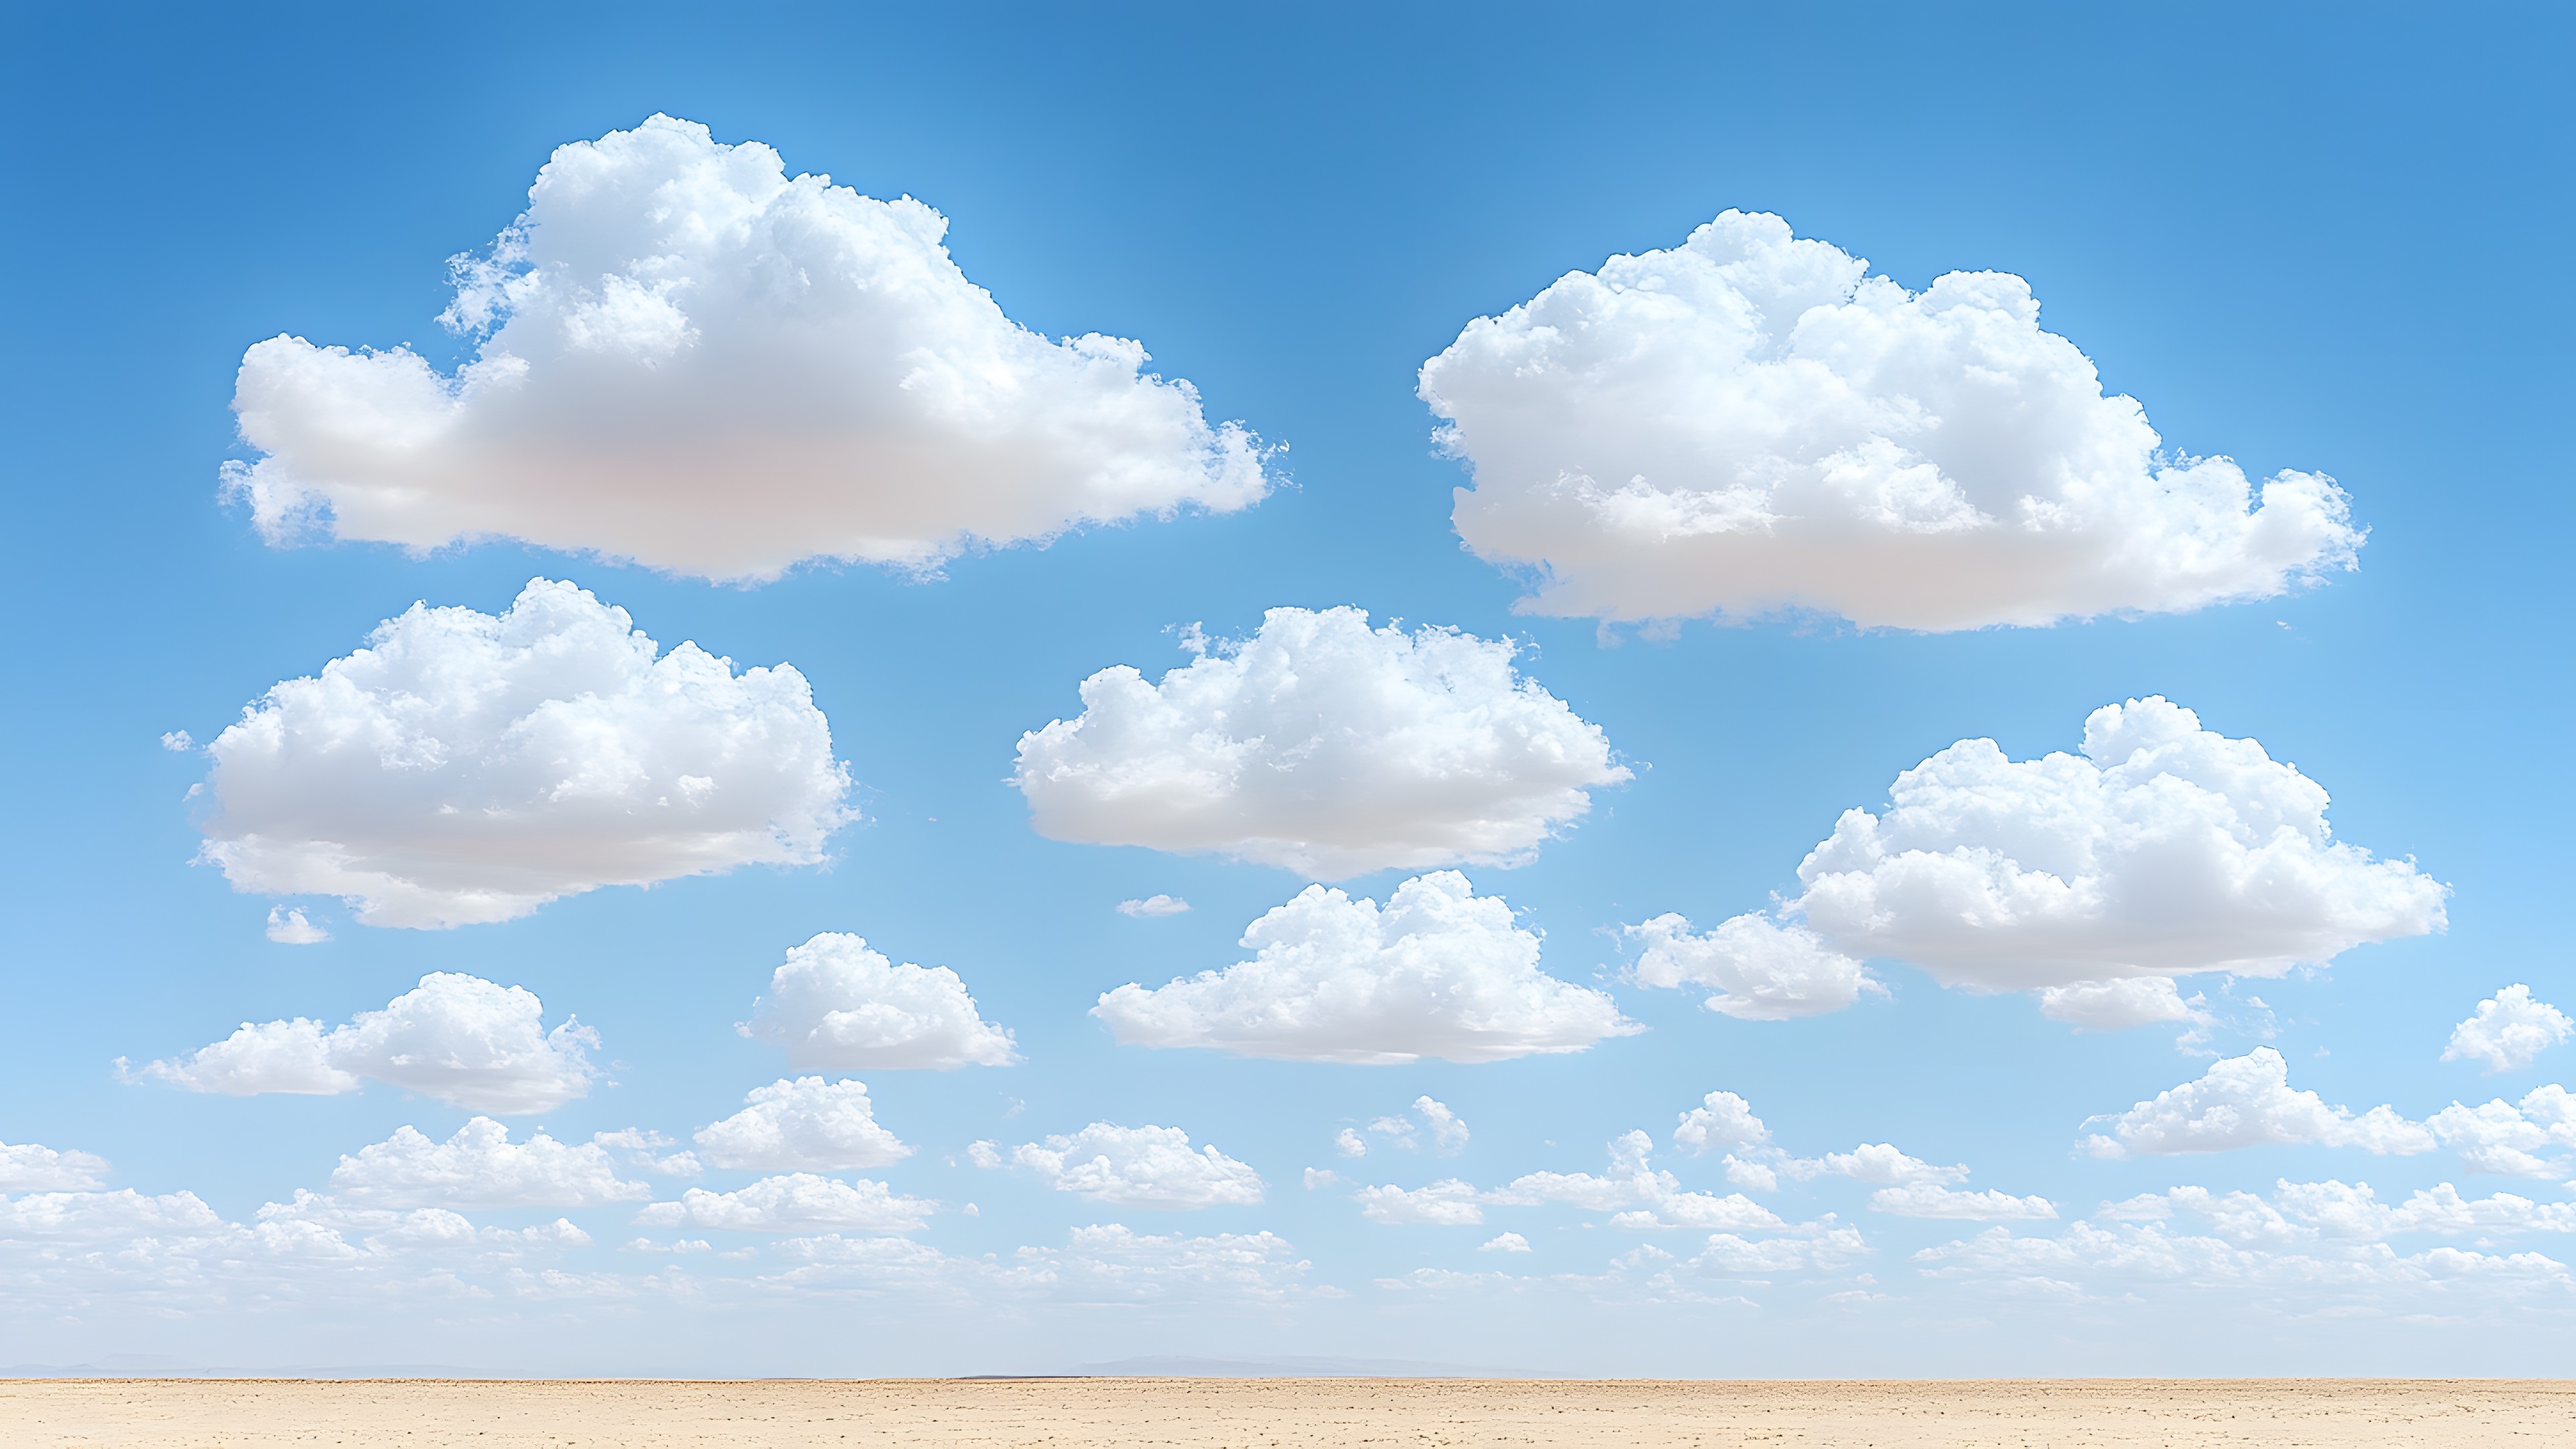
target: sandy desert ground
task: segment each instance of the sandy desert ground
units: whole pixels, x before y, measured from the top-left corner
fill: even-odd
[[[486,1449],[874,1446],[1408,1446],[1490,1445],[1757,1446],[2469,1446],[2576,1445],[2576,1381],[2410,1381],[1632,1382],[1123,1379],[994,1381],[527,1382],[497,1381],[20,1380],[0,1382],[0,1441],[19,1449],[65,1446],[475,1446]]]

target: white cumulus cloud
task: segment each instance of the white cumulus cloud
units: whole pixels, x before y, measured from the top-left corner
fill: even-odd
[[[1531,1245],[1523,1235],[1516,1232],[1504,1232],[1480,1245],[1479,1251],[1513,1253],[1523,1253],[1532,1251]]]
[[[540,1131],[523,1143],[511,1143],[506,1126],[478,1115],[442,1144],[406,1124],[385,1141],[364,1147],[354,1156],[343,1155],[329,1182],[333,1195],[355,1204],[390,1207],[583,1207],[650,1197],[647,1185],[618,1179],[608,1153],[596,1143],[564,1144]]]
[[[1116,906],[1119,912],[1132,918],[1154,918],[1187,913],[1191,908],[1186,900],[1166,894],[1159,893],[1145,898],[1123,900]]]
[[[2576,1145],[2576,1097],[2558,1084],[2537,1087],[2515,1104],[2498,1099],[2474,1108],[2455,1103],[2430,1117],[2425,1125],[2444,1146],[2457,1153],[2473,1171],[2538,1178],[2564,1178],[2572,1168],[2568,1157],[2553,1154]]]
[[[1022,736],[1015,776],[1039,833],[1057,840],[1219,854],[1336,880],[1391,867],[1418,870],[1462,863],[1520,864],[1590,809],[1589,789],[1629,780],[1600,730],[1513,667],[1516,646],[1442,628],[1371,627],[1363,610],[1272,608],[1252,639],[1211,644],[1194,629],[1183,638],[1199,657],[1153,684],[1124,664],[1099,671],[1080,685],[1083,713]]]
[[[421,604],[376,629],[365,647],[308,677],[280,682],[209,746],[215,799],[202,852],[242,892],[338,895],[369,925],[433,928],[520,918],[553,899],[610,885],[641,885],[750,864],[803,865],[822,860],[824,838],[852,816],[842,803],[851,783],[804,677],[789,665],[743,671],[687,642],[663,654],[626,614],[571,584],[536,579],[501,616]]]
[[[1974,1191],[1950,1188],[1925,1181],[1902,1186],[1882,1188],[1871,1195],[1872,1210],[1904,1217],[1982,1221],[2022,1221],[2055,1219],[2058,1215],[2055,1205],[2038,1196],[2017,1197],[1997,1190]]]
[[[928,569],[968,547],[1045,541],[1071,528],[1197,508],[1226,513],[1255,504],[1269,488],[1258,441],[1235,423],[1211,428],[1190,385],[1146,373],[1139,343],[1095,334],[1055,341],[1020,327],[958,269],[942,245],[947,218],[912,198],[881,202],[812,174],[788,178],[779,153],[761,144],[718,145],[704,126],[656,114],[635,129],[559,147],[530,190],[527,209],[484,255],[454,261],[456,296],[441,320],[475,340],[475,356],[449,377],[407,348],[361,352],[280,335],[245,353],[233,399],[243,440],[264,456],[227,469],[228,485],[272,543],[312,531],[421,549],[499,535],[710,578],[759,581],[814,557]]]
[[[2192,712],[2154,697],[2097,709],[2086,722],[2082,754],[2013,762],[1989,739],[1962,740],[1896,777],[1885,815],[1850,809],[1797,870],[1805,893],[1790,905],[1835,948],[1861,956],[1899,956],[1947,984],[1981,990],[2037,989],[2208,971],[2275,977],[2298,963],[2322,963],[2356,945],[2443,930],[2447,889],[2405,861],[2374,859],[2368,851],[2332,837],[2326,790],[2252,741],[2206,731]]]
[[[1634,971],[1639,985],[1664,988],[1699,986],[1711,992],[1702,1003],[1707,1009],[1745,1020],[1780,1020],[1829,1013],[1851,1006],[1863,992],[1885,996],[1886,990],[1856,960],[1832,950],[1810,929],[1779,923],[1760,913],[1737,915],[1704,934],[1693,934],[1687,918],[1669,913],[1624,929],[1644,945]]]
[[[2205,1022],[2210,1019],[2203,994],[2185,1000],[2171,977],[2147,976],[2098,981],[2084,981],[2043,988],[2038,994],[2042,1016],[2086,1030],[2109,1031],[2167,1021]]]
[[[2324,1103],[2317,1093],[2288,1087],[2286,1061],[2276,1049],[2264,1047],[2213,1063],[2201,1079],[2174,1087],[2121,1113],[2093,1120],[2106,1122],[2110,1131],[2088,1137],[2085,1146],[2096,1155],[2110,1157],[2216,1152],[2265,1145],[2309,1144],[2359,1147],[2375,1154],[2413,1154],[2432,1150],[2436,1139],[2424,1124],[2409,1121],[2384,1104],[2358,1116],[2345,1107]]]
[[[1365,1186],[1353,1196],[1366,1220],[1385,1224],[1459,1226],[1480,1224],[1484,1219],[1478,1191],[1472,1184],[1456,1179],[1445,1179],[1415,1190],[1392,1186]]]
[[[275,943],[294,945],[318,944],[332,939],[327,930],[311,922],[302,908],[273,906],[268,913],[265,930],[266,938]]]
[[[726,1194],[691,1188],[677,1201],[651,1203],[637,1213],[638,1225],[765,1232],[839,1231],[906,1232],[922,1227],[935,1203],[895,1193],[885,1183],[864,1179],[852,1182],[800,1172],[764,1178],[744,1188]]]
[[[2474,1060],[2482,1063],[2489,1074],[2528,1067],[2541,1051],[2565,1042],[2576,1023],[2551,1004],[2534,999],[2529,986],[2514,983],[2478,1005],[2474,1015],[2456,1026],[2441,1060]]]
[[[968,1065],[1001,1066],[1017,1060],[1011,1033],[982,1019],[976,1003],[953,969],[894,963],[856,935],[825,932],[789,950],[741,1034],[783,1048],[793,1068],[835,1071],[895,1069],[952,1069]]]
[[[283,1093],[326,1095],[357,1090],[367,1077],[471,1110],[515,1115],[542,1112],[586,1095],[598,1072],[584,1049],[598,1047],[597,1033],[569,1018],[549,1031],[543,1024],[543,1002],[523,987],[506,987],[462,973],[431,973],[413,990],[332,1030],[308,1018],[242,1024],[232,1036],[178,1059],[151,1062],[138,1074],[192,1091],[240,1095]]]
[[[1949,273],[1913,294],[1827,242],[1795,239],[1780,217],[1727,211],[1673,250],[1610,258],[1598,273],[1571,272],[1504,316],[1479,318],[1420,372],[1419,395],[1443,421],[1441,443],[1472,466],[1476,487],[1458,490],[1453,522],[1480,557],[1536,571],[1529,612],[1625,620],[1817,610],[1872,626],[1949,630],[2116,614],[2168,612],[2273,595],[2353,565],[2362,540],[2342,491],[2324,475],[2285,470],[2256,488],[2232,460],[2172,455],[2133,398],[2104,395],[2094,364],[2067,339],[2042,330],[2028,283],[2004,273]]]
[[[718,1167],[773,1171],[793,1170],[823,1172],[885,1165],[909,1155],[913,1149],[876,1121],[866,1086],[857,1080],[829,1081],[817,1076],[779,1081],[749,1092],[744,1110],[695,1132],[694,1140],[708,1162]]]
[[[1609,995],[1540,972],[1540,938],[1514,924],[1509,906],[1500,897],[1477,897],[1463,874],[1439,872],[1402,882],[1384,906],[1316,885],[1252,923],[1239,943],[1256,958],[1152,990],[1133,983],[1104,994],[1093,1011],[1123,1044],[1157,1047],[1215,1047],[1244,1056],[1380,1064],[1432,1057],[1467,1063],[1583,1050],[1601,1039],[1644,1029],[1623,1017]]]
[[[1264,1200],[1264,1183],[1256,1171],[1210,1145],[1193,1150],[1185,1130],[1151,1125],[1133,1128],[1097,1121],[1072,1135],[1057,1135],[1012,1149],[1007,1161],[1037,1174],[1049,1187],[1112,1206],[1164,1210],[1188,1210],[1224,1205],[1256,1205]],[[977,1144],[976,1161],[985,1166],[1000,1166],[1004,1160],[991,1144]]]
[[[35,1143],[16,1144],[0,1143],[0,1193],[73,1192],[101,1187],[111,1166],[105,1158],[79,1150],[59,1150]]]
[[[1780,1165],[1792,1177],[1803,1179],[1819,1176],[1840,1176],[1871,1183],[1895,1186],[1959,1182],[1971,1175],[1964,1165],[1939,1166],[1919,1159],[1888,1143],[1858,1145],[1851,1153],[1828,1153],[1817,1159],[1788,1159]]]
[[[1750,1148],[1767,1147],[1771,1141],[1770,1129],[1752,1111],[1747,1100],[1732,1092],[1710,1091],[1699,1106],[1681,1114],[1673,1136],[1674,1147],[1699,1155],[1715,1149],[1742,1147]]]

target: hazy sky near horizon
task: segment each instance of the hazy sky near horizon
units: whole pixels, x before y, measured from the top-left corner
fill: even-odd
[[[0,1075],[0,1364],[151,1354],[250,1367],[431,1363],[521,1373],[1008,1374],[1149,1355],[1379,1357],[1594,1375],[2550,1373],[2576,1312],[2576,985],[2565,952],[2566,500],[2569,303],[2545,260],[2568,227],[2567,17],[2545,7],[1838,10],[1467,8],[344,11],[312,7],[8,12],[9,492],[5,966],[13,989]]]

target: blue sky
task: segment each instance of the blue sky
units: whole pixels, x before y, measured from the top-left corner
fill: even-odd
[[[1573,12],[1530,9],[737,11],[632,8],[359,17],[327,10],[14,12],[6,22],[15,321],[0,359],[14,431],[6,592],[21,663],[6,713],[9,1014],[0,1139],[108,1161],[16,1159],[0,1359],[28,1363],[147,1351],[222,1363],[431,1362],[529,1372],[1034,1372],[1137,1354],[1345,1354],[1603,1374],[2546,1372],[2575,1298],[2560,1139],[2519,1172],[2437,1116],[2563,1081],[2563,1050],[2486,1073],[2445,1045],[2503,987],[2562,1001],[2563,475],[2569,308],[2544,259],[2567,225],[2563,17],[2545,10],[2166,9],[2151,21],[2043,9]],[[343,529],[272,544],[217,470],[290,454],[237,432],[235,377],[263,338],[415,352],[446,374],[478,341],[440,326],[452,255],[485,255],[556,148],[633,129],[658,112],[777,150],[787,172],[937,208],[956,268],[1035,335],[1137,338],[1204,409],[1280,445],[1247,507],[1174,484],[1171,518],[1079,523],[1047,545],[967,546],[936,577],[826,558],[757,585],[692,575],[686,527],[659,568],[499,538],[414,552]],[[1652,444],[1657,362],[1555,412],[1468,368],[1446,392],[1495,400],[1444,457],[1416,373],[1467,329],[1613,257],[1673,248],[1726,210],[1771,214],[1916,294],[1948,272],[2008,272],[2176,456],[2331,475],[2367,536],[2357,564],[2183,608],[2156,582],[2090,620],[1930,631],[1805,612],[1646,626],[1516,609],[1531,572],[1461,547],[1452,489],[1499,493],[1521,454],[1481,440],[1526,423],[1538,449]],[[1364,1065],[1122,1045],[1091,1009],[1104,991],[1236,966],[1245,928],[1318,878],[1248,853],[1046,838],[1011,776],[1021,734],[1081,715],[1087,676],[1190,665],[1181,625],[1244,641],[1271,610],[1345,607],[1496,642],[1634,777],[1580,784],[1588,814],[1521,813],[1531,844],[1448,855],[1544,943],[1539,965],[1647,1030],[1499,1061]],[[565,894],[512,919],[429,929],[366,925],[353,897],[194,863],[215,828],[210,743],[276,684],[318,674],[416,602],[499,615],[536,578],[574,582],[659,643],[801,672],[862,816],[769,863]],[[2376,897],[2318,928],[2335,946],[2269,977],[2173,966],[2207,1019],[2079,1032],[2024,992],[1956,989],[1850,930],[1801,949],[1867,961],[1884,992],[1791,1020],[1739,1019],[1641,981],[1639,923],[1676,911],[1699,932],[1800,896],[1800,859],[1936,751],[1984,737],[2015,761],[2076,749],[2094,709],[2161,695],[2325,788],[2333,835],[2448,887],[2442,931]],[[576,1149],[628,1128],[691,1141],[774,1081],[854,1078],[909,1157],[813,1174],[938,1203],[917,1229],[674,1227],[645,1204],[749,1189],[767,1168],[658,1175],[603,1145],[624,1197],[490,1205],[333,1174],[407,1125],[443,1143],[476,1113],[414,1083],[233,1095],[149,1075],[247,1024],[382,1011],[432,972],[521,987],[598,1033],[582,1095],[500,1120]],[[777,1044],[736,1033],[790,949],[828,931],[960,977],[1016,1064],[793,1069]],[[2288,1128],[2219,1152],[2086,1154],[2103,1121],[2269,1048],[2289,1087],[2405,1129]],[[1175,1127],[1259,1175],[1259,1199],[1179,1209],[1059,1190],[1011,1150],[1094,1125]],[[1605,1174],[1610,1142],[1640,1128],[1678,1191],[1744,1199],[1778,1227],[1622,1229],[1659,1188],[1605,1206],[1508,1200],[1528,1173]],[[1881,1143],[2056,1215],[2000,1222],[1892,1213],[1825,1155]],[[2367,1183],[2386,1210],[2440,1187],[2526,1200],[2467,1225],[2326,1229],[2298,1185]],[[1770,1189],[1673,1140],[1679,1116],[1733,1092],[1769,1127]],[[1372,1222],[1355,1191],[1470,1183],[1480,1224]],[[634,457],[575,487],[548,457],[511,494],[614,518]],[[584,1236],[420,1246],[392,1218],[425,1211],[507,1233],[567,1220]],[[656,437],[739,441],[673,362]],[[1046,504],[1064,470],[933,450],[935,481],[985,468]],[[1603,576],[1702,588],[1708,568],[1639,544]],[[780,537],[827,527],[795,499],[894,496],[836,473],[774,511]],[[286,761],[275,779],[354,818],[383,803]],[[754,401],[794,392],[794,353],[748,335]],[[1327,882],[1383,903],[1436,851]],[[566,437],[625,438],[567,395],[542,394]],[[2077,931],[2102,960],[2145,961],[2132,924]],[[270,941],[271,906],[304,910],[328,942]],[[1359,840],[1400,812],[1367,790],[1343,800]],[[1464,1150],[1439,1154],[1419,1097],[1468,1124]],[[342,424],[347,397],[310,394],[305,442]],[[1115,907],[1161,893],[1190,911],[1132,918]],[[2175,1188],[2260,1197],[2213,1213]],[[306,1188],[339,1204],[259,1216]],[[1415,1147],[1369,1125],[1412,1111]]]

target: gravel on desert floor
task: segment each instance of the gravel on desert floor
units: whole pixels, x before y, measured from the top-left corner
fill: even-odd
[[[1280,1446],[1616,1445],[1621,1446],[2048,1446],[2576,1446],[2576,1382],[2495,1380],[1637,1381],[1075,1379],[882,1381],[0,1380],[0,1441],[20,1449],[467,1445],[483,1449],[682,1449],[787,1446]]]

